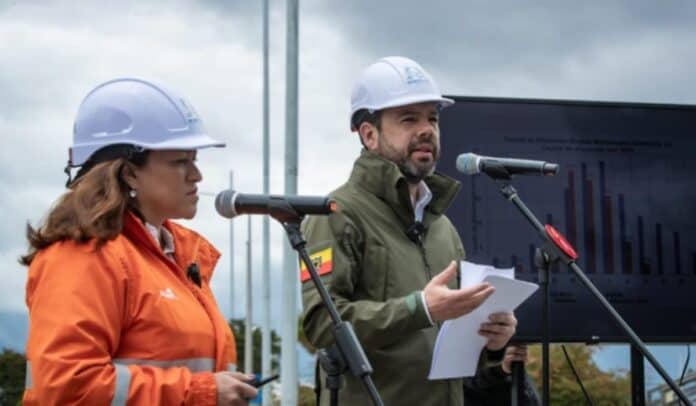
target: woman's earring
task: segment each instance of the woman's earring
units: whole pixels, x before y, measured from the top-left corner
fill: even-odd
[[[130,199],[131,198],[135,198],[137,194],[136,190],[135,189],[131,189],[129,192]]]

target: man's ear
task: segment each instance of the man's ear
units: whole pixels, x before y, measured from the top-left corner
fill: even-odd
[[[372,151],[376,149],[378,145],[379,132],[375,126],[367,121],[363,121],[358,128],[358,132],[363,144],[367,150]]]
[[[121,167],[120,175],[123,180],[128,186],[131,189],[137,190],[138,188],[137,186],[138,184],[134,166],[129,162],[125,162],[122,168]]]

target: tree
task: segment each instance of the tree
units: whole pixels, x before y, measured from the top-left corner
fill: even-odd
[[[245,358],[245,330],[246,328],[245,319],[231,319],[229,323],[234,333],[237,352],[237,358],[238,370],[242,371]],[[260,329],[254,328],[252,332],[252,346],[253,352],[252,367],[253,371],[243,371],[248,373],[255,372],[261,373],[262,368],[262,356],[261,352],[262,342],[262,335]],[[278,372],[279,363],[278,359],[281,347],[280,342],[280,338],[273,329],[271,332],[271,369]]]
[[[5,405],[12,405],[19,404],[24,390],[26,369],[26,359],[24,355],[6,348],[0,355],[0,404]]]
[[[566,349],[574,367],[593,402],[599,405],[630,405],[630,377],[627,370],[615,370],[607,372],[600,370],[593,360],[592,355],[598,348],[582,344],[566,344]],[[568,405],[585,404],[585,398],[566,360],[560,345],[554,343],[550,348],[550,404]],[[541,395],[541,345],[529,346],[527,370],[534,380]]]

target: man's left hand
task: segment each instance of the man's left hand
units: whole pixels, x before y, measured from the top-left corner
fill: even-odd
[[[494,351],[502,350],[516,331],[517,320],[513,313],[508,313],[502,312],[489,315],[489,321],[481,324],[479,334],[489,339],[485,347],[489,350]]]

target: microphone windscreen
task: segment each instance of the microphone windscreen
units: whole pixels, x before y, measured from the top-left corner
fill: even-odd
[[[458,156],[456,162],[456,167],[458,171],[465,174],[470,175],[476,174],[480,172],[479,163],[480,158],[478,155],[471,153],[463,153]]]
[[[236,216],[237,214],[234,206],[234,202],[236,193],[234,190],[224,190],[218,194],[215,200],[215,206],[217,211],[221,216],[231,218]]]

